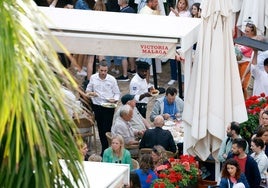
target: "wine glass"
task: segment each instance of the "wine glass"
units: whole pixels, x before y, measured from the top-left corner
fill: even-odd
[[[175,116],[177,120],[177,121],[181,121],[182,120],[182,116],[181,113],[176,113]]]

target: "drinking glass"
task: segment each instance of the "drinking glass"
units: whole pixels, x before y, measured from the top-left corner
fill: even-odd
[[[177,120],[177,121],[181,121],[182,119],[182,115],[180,113],[176,113],[175,116]]]

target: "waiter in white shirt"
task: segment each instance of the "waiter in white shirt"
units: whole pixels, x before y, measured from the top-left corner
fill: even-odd
[[[136,105],[137,108],[141,115],[145,118],[146,118],[147,105],[149,101],[149,97],[152,97],[150,91],[154,89],[154,87],[147,83],[149,82],[146,81],[146,77],[148,73],[149,66],[151,66],[147,63],[142,61],[137,61],[136,64],[137,68],[137,72],[130,82],[130,87],[129,85],[131,95],[135,95]]]
[[[105,60],[103,60],[99,65],[98,72],[95,74],[91,76],[89,83],[87,86],[86,91],[87,94],[92,97],[92,104],[93,102],[92,108],[94,112],[97,123],[98,130],[101,143],[102,147],[101,156],[102,156],[105,149],[109,147],[108,141],[105,134],[107,132],[111,132],[111,127],[112,125],[115,108],[111,108],[103,106],[103,104],[108,102],[111,103],[115,103],[119,100],[120,96],[120,91],[116,80],[113,76],[108,74],[108,68],[107,64]]]

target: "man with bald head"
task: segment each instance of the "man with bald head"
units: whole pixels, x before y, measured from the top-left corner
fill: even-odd
[[[164,119],[161,115],[157,115],[159,116],[156,116],[153,123],[155,128],[146,130],[141,140],[140,144],[140,148],[152,148],[156,145],[160,145],[164,147],[167,151],[171,151],[171,152],[175,153],[177,149],[172,135],[169,130],[163,130],[162,128],[164,125]]]

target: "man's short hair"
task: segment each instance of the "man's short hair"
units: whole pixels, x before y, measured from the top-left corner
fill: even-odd
[[[138,70],[147,70],[151,67],[150,66],[147,62],[141,61],[136,61],[136,65]]]
[[[245,151],[247,146],[247,141],[245,139],[239,138],[235,138],[237,139],[234,139],[232,143],[233,145],[236,144],[238,148],[244,149],[242,150]]]
[[[127,105],[123,105],[120,109],[120,117],[123,117],[124,115],[128,115],[132,109],[130,105],[126,104]]]
[[[107,67],[108,65],[106,61],[107,60],[102,60],[101,62],[100,60],[99,66]]]
[[[169,95],[173,96],[177,94],[177,89],[173,87],[168,87],[166,90],[166,95],[171,94]]]
[[[235,131],[235,132],[238,136],[240,133],[240,126],[238,122],[233,121],[232,123],[231,121],[231,124],[230,129]]]

